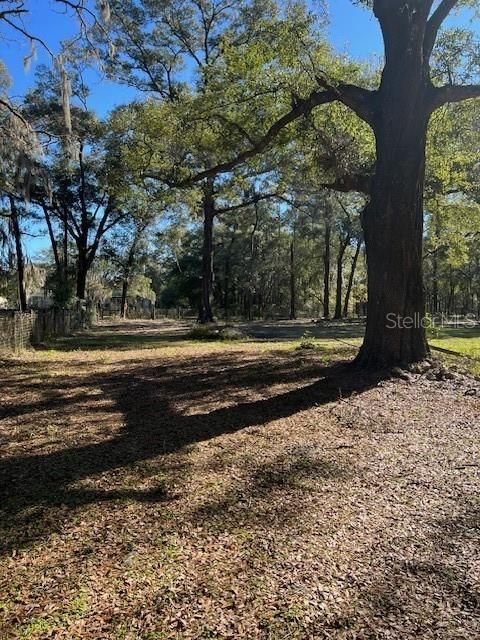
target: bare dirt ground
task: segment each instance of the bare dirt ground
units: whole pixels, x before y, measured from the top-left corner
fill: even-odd
[[[479,534],[480,404],[477,380],[430,381],[417,375],[406,381],[364,377],[344,364],[328,361],[351,356],[350,348],[339,343],[336,352],[301,352],[287,343],[200,344],[184,340],[186,328],[169,322],[102,326],[90,335],[59,342],[58,350],[34,352],[2,360],[0,448],[0,638],[110,639],[214,639],[310,640],[319,639],[472,640],[480,637],[480,538]]]

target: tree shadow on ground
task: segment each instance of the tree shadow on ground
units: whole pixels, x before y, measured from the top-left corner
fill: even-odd
[[[124,489],[107,491],[71,486],[75,482],[97,478],[106,473],[154,459],[159,472],[169,473],[170,455],[187,453],[190,445],[256,425],[260,427],[270,421],[287,417],[316,405],[322,405],[366,390],[377,384],[382,376],[364,376],[345,363],[321,368],[313,360],[308,367],[292,367],[292,358],[242,361],[242,353],[203,356],[157,366],[138,362],[121,371],[96,373],[79,379],[69,377],[67,381],[53,379],[38,389],[42,396],[35,405],[28,405],[28,421],[47,420],[52,410],[62,415],[83,413],[85,420],[95,421],[96,396],[90,395],[100,389],[102,402],[108,401],[123,417],[124,427],[106,438],[99,427],[98,441],[51,451],[7,457],[0,461],[0,503],[2,511],[3,538],[0,547],[3,553],[47,536],[61,527],[69,511],[89,504],[124,498],[141,501],[167,501],[172,498],[164,486],[147,491]],[[203,407],[196,400],[207,397],[232,399],[229,405],[211,409],[206,402],[203,413],[190,413],[178,409],[178,401],[194,398],[193,410]],[[249,401],[240,400],[260,385],[265,397]],[[287,381],[290,389],[284,392],[268,390]],[[16,416],[25,412],[25,406],[16,413],[14,406],[8,415]],[[188,465],[188,459],[178,459],[176,466]],[[77,384],[82,390],[72,396]]]
[[[77,351],[112,350],[122,351],[142,349],[153,349],[175,345],[176,346],[188,346],[185,335],[180,333],[150,334],[142,333],[134,334],[126,331],[125,333],[117,332],[110,335],[93,334],[80,334],[75,336],[55,339],[53,346],[56,351],[62,351],[66,352]]]
[[[350,479],[358,470],[338,460],[333,461],[325,458],[324,453],[313,447],[304,446],[293,448],[276,456],[270,461],[259,466],[245,478],[241,486],[230,489],[222,493],[221,497],[212,499],[189,514],[190,520],[209,530],[234,530],[239,527],[269,529],[275,524],[275,530],[288,528],[291,534],[298,527],[302,519],[299,513],[299,506],[305,507],[305,498],[312,490],[310,482],[336,484]]]
[[[249,336],[255,339],[282,341],[300,340],[303,336],[307,335],[320,340],[353,339],[363,338],[365,332],[365,328],[364,324],[360,322],[328,321],[318,323],[314,322],[260,322],[256,322],[239,324],[239,327]]]
[[[446,340],[454,338],[469,338],[467,339],[476,338],[476,339],[480,338],[480,325],[471,325],[473,326],[443,327],[440,331],[440,335],[435,339],[442,340]]]
[[[112,350],[123,351],[141,349],[152,349],[175,345],[176,346],[188,345],[188,332],[192,325],[186,322],[172,322],[161,320],[151,321],[118,321],[114,323],[101,323],[94,326],[88,331],[75,332],[75,335],[55,339],[51,345],[55,350],[68,352],[82,350]]]
[[[326,632],[332,634],[362,626],[365,638],[455,638],[469,638],[480,637],[480,592],[473,562],[478,556],[478,539],[480,532],[480,504],[469,496],[462,496],[458,505],[459,514],[454,517],[426,520],[424,524],[425,538],[407,536],[397,539],[395,549],[385,556],[379,555],[371,569],[371,573],[367,578],[369,586],[357,591],[361,594],[353,607],[351,601],[345,614],[337,617]],[[369,626],[365,628],[365,618],[369,620]],[[399,630],[398,636],[391,629]]]

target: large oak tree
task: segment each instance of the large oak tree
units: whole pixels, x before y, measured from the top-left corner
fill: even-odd
[[[342,190],[355,190],[368,194],[369,202],[363,213],[362,222],[367,251],[369,304],[365,339],[357,360],[360,365],[375,368],[423,361],[429,354],[423,319],[425,315],[425,302],[422,267],[424,200],[427,131],[431,114],[444,104],[480,97],[480,85],[434,84],[431,74],[431,59],[442,25],[456,7],[479,4],[462,0],[375,0],[361,3],[369,5],[380,25],[384,42],[385,56],[379,87],[372,89],[332,80],[326,75],[319,73],[317,79],[320,88],[315,90],[305,99],[297,100],[290,111],[271,125],[267,132],[236,157],[190,178],[190,182],[197,182],[217,173],[230,171],[236,166],[268,148],[283,128],[320,105],[340,101],[373,129],[376,143],[376,160],[373,175],[348,175],[330,186]]]
[[[233,130],[242,131],[234,152],[218,163],[203,169],[183,164],[173,175],[170,186],[185,187],[202,184],[218,175],[231,173],[235,168],[264,152],[276,142],[287,139],[280,134],[293,122],[308,115],[319,106],[338,102],[351,110],[370,127],[374,134],[376,158],[372,171],[365,173],[361,170],[341,175],[329,186],[338,190],[363,192],[369,197],[362,218],[368,264],[369,307],[365,340],[357,360],[363,366],[379,368],[422,361],[430,354],[422,321],[426,312],[422,269],[424,198],[427,134],[430,117],[442,105],[480,96],[480,85],[472,84],[441,83],[432,73],[432,56],[444,22],[455,8],[479,4],[470,0],[363,0],[360,4],[369,5],[379,23],[384,41],[384,63],[376,89],[367,83],[355,84],[354,75],[338,66],[338,73],[319,68],[320,55],[309,56],[316,70],[316,85],[304,99],[309,90],[301,83],[291,93],[291,107],[272,121],[261,104],[255,119],[258,91],[240,102],[247,105],[250,126],[242,115]],[[253,76],[247,50],[237,43],[233,49],[227,48],[227,65],[232,56],[236,59],[234,79],[243,73],[250,80],[237,83],[245,95]],[[209,110],[215,113],[215,94],[211,105],[212,86],[215,93],[219,72],[216,65],[212,65],[208,90],[201,95],[202,101],[209,104]],[[280,74],[277,85],[284,88],[276,94],[276,104],[285,106],[285,87]],[[144,172],[145,178],[162,180],[165,174],[155,168]],[[222,84],[217,94],[233,92]],[[308,37],[304,49],[312,48],[312,41]],[[272,66],[267,77],[272,80]],[[247,62],[240,64],[247,53]]]

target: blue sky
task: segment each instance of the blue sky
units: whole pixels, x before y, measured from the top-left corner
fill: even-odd
[[[337,51],[350,54],[354,58],[368,60],[382,54],[382,41],[378,24],[371,11],[354,5],[351,0],[329,0],[330,23],[329,32],[331,42]],[[27,30],[42,37],[54,52],[58,52],[60,42],[74,35],[77,28],[75,20],[65,15],[52,0],[26,0],[30,11],[24,22]],[[38,46],[37,51],[37,58],[33,63],[30,70],[26,72],[23,67],[23,58],[29,54],[29,45],[19,37],[2,27],[0,31],[0,59],[5,62],[13,81],[11,95],[21,97],[34,81],[34,72],[36,64],[50,62],[49,55]],[[110,111],[117,105],[127,101],[133,96],[132,91],[92,74],[89,78],[91,85],[91,97],[89,106],[104,115]],[[450,22],[464,24],[468,19],[468,13],[463,12],[461,16],[454,17]],[[308,0],[313,7],[320,0]]]
[[[348,53],[357,58],[367,59],[374,54],[380,54],[382,49],[378,25],[370,12],[353,5],[350,0],[331,0],[330,5],[331,24],[330,33],[332,42],[337,50]],[[76,29],[75,21],[67,17],[49,0],[31,0],[27,3],[31,11],[24,24],[29,31],[42,37],[53,51],[57,53],[59,42],[73,36]],[[41,48],[37,46],[37,58],[27,73],[23,67],[23,58],[29,54],[29,44],[3,29],[0,33],[10,39],[0,41],[0,57],[6,64],[13,81],[11,95],[21,97],[33,83],[36,64],[49,62],[49,57]],[[131,92],[99,77],[93,76],[88,80],[92,80],[90,106],[103,115],[132,96]]]
[[[354,5],[351,0],[329,0],[330,23],[329,32],[331,42],[337,51],[350,54],[354,58],[368,60],[382,54],[382,44],[379,26],[371,11]],[[54,52],[58,52],[60,42],[74,35],[77,28],[75,20],[65,15],[52,0],[26,0],[30,11],[24,22],[27,30],[42,37]],[[29,44],[3,27],[0,30],[0,59],[5,62],[13,81],[11,95],[21,97],[33,83],[35,65],[41,63],[49,63],[49,56],[39,46],[37,50],[37,58],[33,63],[30,70],[26,72],[23,67],[23,59],[29,52]],[[92,74],[89,80],[92,84],[90,106],[103,115],[109,112],[113,107],[126,101],[132,97],[132,92]],[[468,12],[464,12],[459,16],[455,16],[450,23],[465,24],[468,20]],[[313,7],[320,0],[308,0]]]

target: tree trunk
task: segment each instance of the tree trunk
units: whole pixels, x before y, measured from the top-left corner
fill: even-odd
[[[86,295],[86,284],[88,269],[88,262],[87,258],[82,251],[79,251],[77,266],[76,291],[76,295],[79,300],[84,300]]]
[[[68,282],[68,215],[66,209],[63,212],[63,279],[66,286]]]
[[[438,256],[436,250],[433,255],[432,276],[432,313],[438,313],[439,307],[438,284]]]
[[[385,61],[380,86],[375,98],[371,115],[371,124],[375,134],[376,146],[376,172],[371,184],[370,201],[364,211],[362,218],[366,247],[368,275],[368,312],[365,339],[357,360],[360,365],[377,368],[406,365],[425,360],[429,355],[425,322],[425,297],[423,279],[423,231],[426,140],[429,118],[436,105],[432,100],[433,90],[429,75],[429,43],[427,34],[427,21],[431,3],[375,0],[374,12],[381,25],[385,51]]]
[[[297,316],[296,309],[296,288],[295,265],[295,254],[294,239],[292,238],[290,246],[290,320],[296,320]]]
[[[224,316],[227,321],[229,320],[229,307],[230,299],[229,295],[230,281],[230,256],[227,256],[225,260],[224,281],[224,287],[223,304]]]
[[[368,275],[368,309],[366,335],[358,360],[363,365],[377,367],[401,365],[424,360],[429,354],[424,324],[425,310],[422,264],[423,222],[423,208],[422,203],[423,179],[419,182],[416,175],[406,172],[403,179],[398,176],[398,162],[393,166],[386,166],[384,170],[380,167],[376,177],[372,197],[364,216],[364,228],[367,253]],[[414,152],[411,159],[412,165],[416,154]]]
[[[57,241],[55,237],[52,223],[50,213],[46,205],[42,205],[43,210],[48,232],[51,245],[54,257],[56,269],[58,275],[60,280],[61,272],[61,262],[59,253],[58,249],[58,245]]]
[[[435,246],[433,254],[432,275],[432,309],[433,313],[438,313],[439,309],[439,296],[438,275],[439,269],[438,246]],[[441,234],[441,222],[438,208],[439,206],[438,201],[435,205],[434,218],[434,229],[436,245],[439,243]]]
[[[127,301],[129,281],[129,274],[126,274],[123,279],[122,286],[121,307],[120,311],[122,320],[127,318]]]
[[[342,305],[343,283],[343,261],[346,249],[350,240],[350,235],[344,240],[340,235],[340,241],[339,252],[337,258],[337,266],[336,289],[336,299],[335,312],[334,319],[338,320],[342,318]]]
[[[398,53],[406,48],[398,39],[407,37],[401,31],[391,35],[399,47],[394,58],[388,55],[379,95],[381,107],[377,114],[374,128],[376,139],[377,158],[376,173],[372,184],[370,201],[364,212],[362,222],[365,236],[368,272],[368,312],[365,339],[356,361],[363,366],[378,368],[407,364],[425,360],[429,354],[425,328],[425,298],[423,282],[423,203],[426,136],[429,114],[425,103],[424,78],[416,74],[417,60],[412,62],[408,50],[404,61]]]
[[[357,266],[360,253],[362,245],[362,241],[358,240],[354,256],[352,260],[351,268],[345,298],[344,304],[343,315],[346,319],[348,316],[348,312],[351,295],[353,289],[353,285]]]
[[[19,310],[24,313],[27,309],[27,302],[25,286],[25,263],[23,251],[20,225],[19,221],[18,212],[14,198],[10,195],[9,199],[10,203],[10,217],[12,233],[14,238],[16,253],[17,278],[18,286],[18,290]]]
[[[450,281],[450,285],[448,303],[448,310],[449,315],[454,315],[456,312],[456,285],[454,281]]]
[[[325,223],[324,248],[323,260],[324,266],[324,289],[323,296],[324,318],[329,320],[330,316],[330,291],[331,247],[331,223],[329,214],[326,213]]]
[[[123,275],[122,289],[121,306],[121,318],[126,319],[128,308],[127,302],[130,279],[134,265],[137,246],[141,234],[145,229],[145,225],[136,230],[134,238],[129,251]]]
[[[202,262],[202,278],[201,295],[199,315],[199,322],[202,324],[210,323],[215,321],[212,308],[213,289],[214,277],[213,263],[214,253],[213,234],[215,214],[215,207],[213,191],[213,181],[209,180],[205,186],[204,190],[203,205],[203,239]]]
[[[232,236],[228,247],[228,251],[226,252],[224,268],[224,289],[223,302],[224,316],[227,322],[229,318],[230,296],[230,287],[231,265],[231,259],[232,251],[236,238],[236,225],[235,225],[232,232]]]

